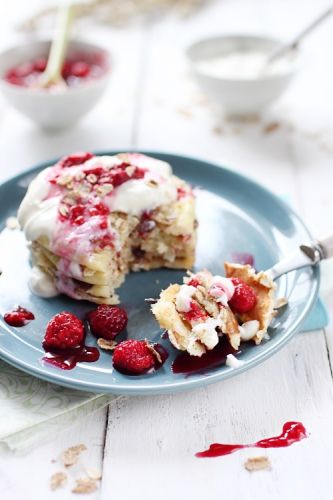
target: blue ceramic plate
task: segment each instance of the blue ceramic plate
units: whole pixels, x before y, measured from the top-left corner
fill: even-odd
[[[42,299],[31,294],[27,285],[29,270],[29,254],[21,231],[4,228],[7,216],[14,215],[30,181],[42,169],[54,162],[49,162],[41,165],[8,181],[0,187],[0,221],[2,232],[0,236],[0,266],[3,272],[0,278],[0,357],[20,369],[45,380],[69,387],[96,392],[137,395],[169,393],[190,389],[223,380],[256,366],[280,349],[297,331],[311,309],[318,292],[319,268],[310,268],[289,274],[279,280],[279,294],[289,298],[289,307],[275,322],[270,330],[270,340],[262,342],[261,346],[247,345],[242,348],[241,358],[245,363],[235,370],[223,365],[202,373],[188,376],[171,373],[171,362],[177,354],[167,339],[161,339],[161,332],[143,298],[158,296],[160,289],[181,279],[183,272],[162,269],[148,272],[131,273],[120,290],[121,304],[128,310],[129,326],[123,337],[146,338],[162,343],[170,353],[169,358],[162,368],[154,373],[136,377],[123,375],[112,369],[111,356],[108,352],[102,352],[99,360],[94,363],[80,363],[72,371],[64,371],[42,362],[43,352],[41,344],[46,325],[52,315],[62,310],[69,310],[81,317],[93,306],[85,302],[77,302],[64,296],[51,299]],[[301,243],[307,243],[311,239],[308,230],[291,209],[276,196],[245,177],[207,162],[177,155],[146,152],[172,164],[175,174],[201,189],[198,195],[197,210],[199,229],[196,269],[207,268],[216,273],[223,274],[223,261],[232,259],[233,252],[248,252],[254,255],[257,269],[266,269]],[[11,328],[1,319],[4,313],[15,305],[22,305],[35,313],[36,320],[22,328]],[[87,343],[95,346],[95,339],[88,336]]]

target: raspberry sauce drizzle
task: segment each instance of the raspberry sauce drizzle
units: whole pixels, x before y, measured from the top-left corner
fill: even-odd
[[[195,454],[196,457],[203,458],[224,456],[232,453],[240,449],[249,448],[274,448],[287,447],[308,437],[307,431],[302,423],[298,422],[286,422],[283,426],[282,432],[279,436],[263,439],[255,443],[242,445],[243,444],[226,444],[214,443],[210,445],[209,449]]]
[[[21,327],[25,325],[35,318],[34,314],[26,309],[20,306],[17,307],[17,308],[4,314],[4,318],[5,322],[11,326],[17,327]]]
[[[239,354],[241,351],[235,351],[230,345],[225,335],[219,341],[219,343],[212,350],[208,351],[200,357],[192,356],[186,352],[179,354],[172,363],[172,373],[182,373],[190,375],[197,373],[204,373],[211,369],[219,366],[225,363],[228,354]]]
[[[65,370],[70,370],[74,368],[78,362],[94,362],[98,360],[100,356],[100,352],[96,347],[88,346],[84,344],[72,349],[60,350],[50,350],[46,347],[43,346],[47,354],[42,358],[42,360],[59,368]]]

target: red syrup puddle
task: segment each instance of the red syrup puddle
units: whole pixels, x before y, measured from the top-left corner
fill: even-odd
[[[182,373],[190,375],[197,373],[204,373],[210,369],[217,367],[225,363],[228,354],[239,354],[241,351],[235,351],[230,345],[225,335],[219,341],[219,342],[213,350],[207,352],[200,357],[192,356],[186,352],[184,352],[178,355],[173,362],[171,368],[173,373]]]
[[[224,456],[232,453],[240,449],[249,448],[274,448],[287,447],[308,437],[307,431],[302,423],[298,422],[286,422],[283,426],[282,433],[278,436],[264,439],[252,444],[228,444],[214,443],[210,445],[209,449],[195,454],[196,457],[203,458]]]
[[[4,318],[5,322],[11,326],[17,327],[21,327],[25,325],[35,318],[34,314],[26,309],[20,306],[17,307],[17,308],[4,314]]]
[[[59,368],[65,370],[70,370],[74,368],[78,362],[94,362],[98,360],[100,356],[100,351],[95,347],[84,345],[84,344],[76,348],[64,350],[54,350],[50,351],[47,347],[43,345],[46,352],[46,354],[42,359],[42,360]]]

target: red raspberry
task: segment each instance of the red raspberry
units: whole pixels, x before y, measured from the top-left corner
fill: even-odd
[[[257,301],[257,297],[253,289],[242,280],[237,278],[231,278],[232,283],[234,284],[235,288],[234,294],[229,302],[229,304],[232,310],[238,313],[245,313],[251,310],[255,305]]]
[[[29,76],[33,71],[34,70],[33,63],[29,62],[27,62],[19,65],[11,69],[10,74],[10,76],[15,76],[21,78],[23,78]]]
[[[34,70],[40,72],[41,72],[45,71],[47,64],[47,59],[43,57],[40,58],[35,60],[33,64],[34,64]]]
[[[155,366],[156,360],[154,355],[147,345],[146,341],[130,339],[122,342],[115,347],[113,355],[113,366],[119,371],[126,374],[137,375],[145,373]]]
[[[70,312],[62,312],[55,315],[49,322],[47,326],[45,336],[44,335],[43,347],[50,350],[52,349],[63,350],[76,348],[82,344],[84,337],[84,326],[81,320]]]
[[[71,223],[77,225],[82,225],[85,221],[84,214],[85,210],[85,206],[81,204],[76,204],[78,205],[72,205],[69,209],[69,211],[68,218]]]
[[[126,328],[128,319],[126,311],[119,307],[102,304],[98,306],[96,310],[91,311],[87,314],[87,318],[91,331],[95,337],[99,338],[101,337],[110,340],[114,339],[116,335]]]
[[[189,311],[187,312],[183,312],[181,313],[185,320],[191,323],[197,321],[204,320],[208,317],[207,316],[206,312],[196,303],[195,302],[191,302],[191,307]]]
[[[85,162],[90,159],[94,156],[92,153],[88,152],[78,152],[72,154],[68,156],[66,156],[59,160],[58,164],[61,168],[70,167],[83,164]]]
[[[100,215],[100,216],[104,215],[108,215],[110,212],[109,208],[104,204],[101,201],[90,208],[89,209],[89,215],[92,216],[96,216]]]
[[[195,278],[193,278],[186,284],[189,286],[197,287],[201,284],[200,281]]]
[[[70,71],[71,75],[75,76],[76,77],[84,78],[89,75],[90,71],[90,67],[86,62],[82,61],[77,61],[72,63]]]

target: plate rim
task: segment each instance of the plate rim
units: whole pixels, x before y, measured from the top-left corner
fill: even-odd
[[[123,395],[153,395],[168,394],[183,391],[192,390],[224,380],[243,373],[260,364],[275,354],[287,344],[299,330],[310,312],[318,295],[320,283],[320,266],[316,265],[313,269],[311,292],[302,312],[279,341],[274,344],[269,348],[258,354],[239,367],[226,369],[224,364],[224,370],[206,374],[200,379],[193,379],[189,377],[175,382],[160,384],[150,384],[137,386],[133,383],[110,385],[92,381],[88,383],[83,380],[70,380],[59,370],[51,374],[45,371],[42,366],[34,366],[23,360],[18,361],[13,354],[4,351],[0,343],[0,358],[11,365],[18,369],[47,382],[60,385],[68,388],[95,393]],[[296,211],[269,189],[247,176],[223,165],[200,157],[194,157],[182,154],[158,150],[145,150],[131,149],[129,152],[140,153],[165,159],[172,157],[197,163],[203,163],[220,171],[225,171],[241,181],[245,181],[260,190],[280,204],[286,212],[295,218],[310,239],[313,239],[311,232]],[[54,164],[60,157],[40,162],[9,178],[0,184],[0,190],[25,176]],[[118,149],[114,150],[103,150],[91,151],[96,155],[116,154],[123,151]]]

